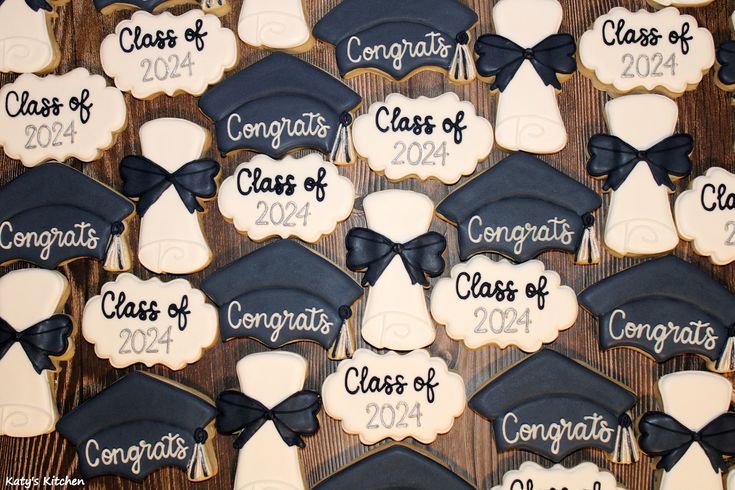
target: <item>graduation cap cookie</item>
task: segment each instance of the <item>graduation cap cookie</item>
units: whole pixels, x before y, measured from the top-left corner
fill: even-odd
[[[339,164],[353,163],[355,157],[351,137],[352,112],[362,103],[361,97],[347,86],[324,71],[294,56],[283,53],[274,53],[230,77],[206,92],[199,100],[200,109],[215,122],[217,140],[220,151],[224,154],[244,149],[266,154],[273,158],[279,158],[296,149],[313,149],[329,154],[331,162]]]
[[[189,481],[201,481],[212,477],[217,471],[217,464],[209,436],[214,434],[213,423],[216,413],[215,405],[200,393],[161,377],[138,371],[129,374],[61,418],[56,427],[58,432],[76,446],[81,474],[85,479],[103,475],[117,475],[139,482],[158,468],[172,466],[186,470]]]
[[[92,258],[103,261],[107,271],[120,271],[129,269],[131,264],[125,236],[125,222],[134,211],[134,205],[124,197],[102,184],[74,169],[60,163],[47,163],[28,170],[0,189],[0,264],[22,260],[49,269],[78,258]]]
[[[110,14],[120,10],[137,9],[152,13],[158,13],[172,6],[183,4],[200,5],[204,12],[220,16],[226,15],[230,11],[230,6],[226,0],[93,0],[97,10],[104,14]]]
[[[627,464],[638,461],[638,451],[632,431],[631,422],[628,412],[638,401],[637,396],[624,386],[561,354],[544,349],[509,368],[482,386],[469,402],[470,407],[484,417],[492,421],[498,450],[522,449],[531,451],[557,463],[570,454],[584,448],[597,448],[609,453],[612,462]]]
[[[458,227],[458,236],[461,261],[477,253],[492,252],[501,254],[517,262],[526,261],[547,250],[559,250],[576,254],[577,263],[588,264],[599,262],[600,256],[593,226],[595,220],[592,212],[601,206],[601,199],[595,192],[553,168],[531,154],[519,152],[508,157],[454,191],[437,206],[437,214]]]
[[[359,488],[363,490],[380,490],[392,488],[399,488],[405,490],[470,490],[475,488],[426,452],[402,443],[392,443],[378,448],[368,453],[317,484],[313,490],[339,490],[347,488]]]
[[[363,293],[363,288],[337,266],[320,255],[293,241],[279,240],[256,250],[211,275],[203,281],[201,288],[219,307],[221,337],[224,341],[238,337],[254,338],[270,348],[276,348],[292,342],[304,340],[317,342],[329,351],[330,359],[342,359],[351,355],[354,348],[354,340],[349,322],[352,312],[351,306]]]
[[[579,303],[598,318],[600,323],[600,346],[604,349],[619,347],[627,347],[642,351],[659,362],[663,362],[677,355],[688,353],[699,355],[707,360],[710,369],[720,372],[735,372],[735,296],[718,282],[697,267],[674,256],[670,255],[643,263],[618,273],[591,286],[579,295]]]

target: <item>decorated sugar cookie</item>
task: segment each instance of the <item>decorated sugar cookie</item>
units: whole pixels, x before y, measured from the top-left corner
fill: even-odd
[[[599,469],[595,464],[588,462],[583,463],[568,469],[559,464],[547,469],[534,462],[526,461],[518,469],[507,472],[503,477],[501,484],[492,488],[492,490],[523,490],[546,489],[587,490],[625,490],[617,484],[614,474]]]
[[[564,148],[567,142],[567,133],[557,104],[557,92],[561,90],[561,81],[571,76],[576,70],[574,55],[576,48],[575,40],[569,33],[557,34],[564,14],[558,0],[501,0],[493,6],[492,16],[496,33],[481,35],[473,47],[479,56],[477,70],[480,77],[491,79],[491,90],[499,93],[496,121],[496,136],[498,145],[510,151],[520,150],[535,153],[555,153]]]
[[[314,27],[314,36],[335,46],[337,63],[342,78],[350,78],[366,71],[376,73],[398,81],[404,80],[421,71],[428,70],[447,72],[451,82],[468,83],[475,79],[476,74],[473,57],[469,47],[470,37],[469,32],[478,21],[477,13],[456,0],[404,0],[397,2],[390,0],[344,0],[324,16]]]
[[[36,269],[23,269],[9,272],[0,278],[0,434],[16,437],[30,437],[53,432],[58,416],[56,401],[56,373],[58,369],[58,361],[70,359],[75,349],[70,338],[73,332],[73,323],[70,317],[61,313],[69,294],[68,280],[59,272]]]
[[[631,12],[622,7],[614,7],[608,13],[597,18],[591,29],[584,33],[579,42],[578,58],[581,72],[591,78],[596,85],[614,95],[645,91],[658,92],[675,97],[696,88],[704,74],[708,72],[715,62],[715,52],[712,34],[705,27],[700,27],[694,17],[680,13],[678,9],[669,7],[653,12],[642,10]]]
[[[582,448],[597,448],[607,453],[613,463],[628,464],[638,461],[638,451],[628,411],[638,402],[637,396],[627,388],[576,361],[548,349],[543,349],[537,353],[525,358],[495,377],[478,390],[469,402],[470,407],[484,417],[492,421],[495,440],[499,451],[518,449],[530,451],[556,463]]]
[[[200,109],[215,122],[217,142],[221,153],[225,154],[240,150],[250,150],[268,155],[272,158],[280,158],[297,149],[314,149],[330,155],[330,161],[336,164],[351,164],[355,158],[351,135],[352,113],[361,104],[362,98],[347,86],[324,71],[292,55],[276,52],[240,71],[206,92],[199,100]]]
[[[660,363],[678,355],[689,353],[698,355],[706,359],[711,369],[721,372],[735,372],[735,332],[732,326],[735,322],[735,296],[707,273],[675,256],[670,255],[643,263],[609,277],[588,288],[579,295],[579,302],[599,319],[600,348],[628,347],[644,352]]]
[[[703,176],[697,177],[691,184],[690,189],[680,194],[675,203],[675,213],[677,229],[680,237],[693,243],[694,250],[700,255],[708,256],[715,265],[727,265],[735,260],[735,175],[722,168],[710,167]]]
[[[371,169],[394,181],[414,176],[422,179],[435,178],[446,184],[454,184],[463,176],[473,173],[477,164],[489,155],[493,145],[493,132],[491,124],[479,115],[471,102],[462,101],[451,91],[434,98],[422,97],[412,99],[396,93],[390,94],[384,102],[372,104],[368,113],[357,118],[354,124],[354,142],[357,153],[366,158]]]
[[[312,243],[333,231],[337,223],[348,218],[353,208],[355,197],[355,190],[351,180],[340,175],[335,165],[325,160],[319,154],[311,154],[301,158],[287,156],[280,160],[275,160],[265,155],[257,155],[248,162],[241,163],[232,175],[223,181],[218,196],[219,210],[227,220],[233,222],[238,231],[255,241],[261,241],[272,236],[287,238],[293,236]]]
[[[437,206],[437,215],[457,226],[460,260],[466,260],[477,253],[486,252],[498,253],[518,262],[526,261],[548,250],[559,250],[569,253],[576,253],[576,262],[583,264],[598,263],[600,258],[594,226],[595,219],[592,213],[601,206],[601,199],[595,192],[528,153],[518,152],[504,159],[492,167],[456,189]]]
[[[731,382],[717,374],[695,371],[684,371],[665,375],[659,380],[658,387],[662,411],[646,412],[639,423],[641,449],[652,457],[658,458],[658,490],[696,489],[701,490],[723,490],[723,475],[728,471],[729,461],[722,458],[735,455],[735,414],[730,409],[732,402],[733,388]]]
[[[219,16],[225,16],[230,10],[230,6],[227,0],[93,0],[97,10],[104,14],[110,14],[122,10],[137,9],[152,13],[158,13],[170,7],[183,4],[200,6],[205,13],[210,13]]]
[[[121,90],[131,92],[134,97],[142,99],[151,98],[162,93],[172,96],[182,93],[201,95],[209,85],[219,82],[225,71],[232,69],[237,64],[238,54],[237,42],[233,32],[223,26],[216,16],[204,13],[199,10],[192,10],[178,16],[165,12],[156,15],[143,11],[135,12],[130,19],[120,22],[114,32],[104,39],[100,48],[100,58],[106,74],[115,80],[116,86]]]
[[[604,244],[615,254],[621,256],[655,255],[674,250],[679,240],[668,197],[675,189],[674,181],[689,174],[692,164],[689,157],[694,145],[692,136],[682,133],[675,133],[678,117],[678,108],[676,102],[664,96],[652,94],[642,94],[621,97],[608,101],[605,107],[606,121],[611,134],[598,134],[591,137],[588,144],[589,159],[586,170],[595,178],[604,179],[603,190],[612,192],[604,234]]]
[[[443,272],[445,264],[442,254],[447,246],[443,234],[429,230],[434,212],[433,202],[425,195],[411,191],[394,189],[371,193],[362,201],[368,227],[351,228],[346,237],[347,267],[355,271],[364,271],[362,284],[370,289],[364,314],[361,333],[364,340],[375,347],[404,351],[413,350],[430,345],[435,340],[435,331],[426,303],[424,291],[429,285],[428,277],[436,277]]]
[[[82,258],[92,258],[104,262],[105,270],[117,272],[127,270],[132,267],[127,242],[126,223],[134,212],[134,205],[124,197],[104,185],[65,165],[58,163],[47,163],[26,171],[0,189],[0,263],[5,264],[17,261],[25,261],[50,270],[71,261]]]
[[[307,372],[307,362],[303,357],[291,352],[280,351],[251,354],[241,359],[237,364],[237,375],[241,391],[230,390],[220,393],[217,399],[217,430],[223,433],[237,435],[234,442],[235,449],[239,450],[234,489],[277,488],[303,490],[307,489],[298,451],[306,446],[303,437],[312,435],[320,429],[317,414],[321,408],[321,398],[318,392],[303,389]]]
[[[493,344],[503,348],[514,345],[527,352],[537,351],[543,344],[555,341],[560,331],[570,328],[576,321],[578,310],[576,295],[570,287],[562,285],[558,274],[546,269],[541,261],[533,260],[517,265],[503,259],[497,262],[479,254],[466,262],[461,262],[452,267],[450,277],[440,279],[433,288],[431,298],[431,314],[438,323],[446,326],[447,334],[453,339],[463,341],[468,348],[474,349]]]
[[[654,7],[665,7],[670,6],[682,8],[696,7],[700,7],[705,6],[710,4],[714,0],[649,0],[649,3]]]
[[[475,488],[462,478],[454,473],[441,462],[425,451],[402,443],[389,443],[372,450],[316,485],[313,490],[342,490],[348,488],[359,488],[363,490],[380,490],[390,488],[402,488],[414,490],[470,490]]]
[[[103,285],[100,294],[87,301],[82,317],[82,333],[85,339],[95,345],[95,352],[99,357],[109,359],[114,368],[124,368],[139,362],[149,367],[159,364],[177,370],[200,359],[204,351],[215,343],[217,336],[217,310],[207,303],[204,294],[184,279],[176,279],[167,283],[155,278],[144,281],[131,274],[126,273],[118,276],[116,280]]]
[[[238,25],[238,33],[241,40],[250,46],[298,53],[309,50],[313,44],[311,29],[307,23],[304,15],[303,0],[244,0],[240,13]]]
[[[720,87],[730,92],[735,91],[735,40],[729,40],[719,46],[716,53],[717,69],[717,76],[715,80]],[[735,29],[735,10],[730,17],[730,29]]]
[[[345,433],[358,435],[362,444],[371,445],[387,438],[398,440],[411,437],[424,444],[432,443],[439,434],[444,434],[452,428],[455,419],[463,413],[466,405],[465,387],[462,378],[449,370],[443,359],[429,356],[428,351],[419,349],[406,354],[390,352],[381,355],[366,349],[358,349],[352,358],[341,362],[336,372],[327,377],[322,387],[322,394],[325,412],[331,417],[340,421]]]
[[[3,85],[0,91],[0,144],[8,156],[19,160],[28,168],[49,160],[62,161],[72,157],[87,162],[99,159],[103,151],[114,145],[117,134],[123,131],[127,124],[127,110],[124,98],[117,88],[107,86],[105,79],[98,75],[91,75],[86,68],[77,68],[63,75],[48,75],[42,78],[32,74],[21,75],[14,82]]]
[[[256,339],[270,348],[277,348],[295,341],[313,341],[326,348],[331,359],[342,359],[351,355],[355,344],[349,320],[353,313],[352,306],[363,294],[362,288],[348,275],[327,259],[294,241],[278,240],[259,248],[206,278],[200,287],[219,306],[220,332],[223,341],[243,337]]]
[[[193,389],[162,377],[134,370],[62,417],[56,428],[58,432],[76,446],[79,469],[85,479],[106,475],[120,476],[141,483],[149,474],[163,467],[174,467],[185,470],[189,481],[196,482],[212,478],[217,472],[217,462],[213,447],[215,407],[210,399]]]
[[[65,4],[69,0],[1,0],[0,5],[0,72],[5,73],[11,72],[20,73],[43,73],[52,71],[58,66],[60,59],[59,47],[52,30],[56,16],[55,9]]]
[[[217,177],[221,168],[217,162],[202,157],[210,146],[210,136],[207,130],[187,120],[171,118],[163,118],[147,122],[140,127],[140,136],[142,156],[133,155],[127,156],[121,161],[120,170],[123,181],[123,193],[129,197],[137,200],[137,211],[141,217],[138,258],[145,267],[156,273],[189,274],[205,268],[211,261],[212,253],[203,234],[199,213],[204,210],[199,200],[214,198],[217,190]]]

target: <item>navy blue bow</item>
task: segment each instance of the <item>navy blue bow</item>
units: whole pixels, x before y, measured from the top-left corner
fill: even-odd
[[[4,319],[0,318],[0,360],[4,357],[13,345],[18,342],[26,353],[36,372],[40,374],[44,370],[51,370],[56,369],[50,357],[63,355],[68,347],[68,337],[72,334],[73,324],[68,315],[58,314],[39,322],[21,331],[17,331]]]

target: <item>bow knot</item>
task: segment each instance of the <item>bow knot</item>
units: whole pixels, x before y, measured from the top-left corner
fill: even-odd
[[[532,60],[534,57],[534,52],[533,48],[526,48],[524,51],[524,56],[523,56],[525,60]]]
[[[216,185],[215,178],[221,169],[217,162],[207,159],[201,159],[188,162],[173,173],[169,172],[154,162],[142,156],[125,156],[120,165],[120,170],[123,181],[123,192],[126,196],[139,199],[137,206],[138,212],[142,217],[148,210],[170,186],[174,187],[190,214],[203,209],[197,198],[212,198],[216,192]]]
[[[21,331],[17,331],[4,319],[0,318],[0,358],[1,360],[15,343],[20,343],[35,370],[39,375],[43,370],[52,370],[56,368],[50,358],[52,356],[61,356],[68,349],[68,338],[71,334],[73,329],[72,321],[67,315],[57,314],[39,322]]]
[[[347,266],[352,270],[366,270],[362,282],[363,286],[369,285],[373,286],[395,256],[399,256],[413,284],[430,285],[426,276],[433,277],[440,275],[443,271],[445,266],[442,254],[446,247],[446,240],[444,236],[436,232],[428,232],[405,243],[396,243],[383,235],[367,228],[354,228],[348,232],[345,242],[348,251],[347,258]]]

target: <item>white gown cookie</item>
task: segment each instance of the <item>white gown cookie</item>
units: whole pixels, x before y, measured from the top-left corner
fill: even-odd
[[[303,6],[303,0],[244,0],[242,7],[238,24],[238,33],[241,40],[252,46],[294,52],[302,52],[308,50],[314,44],[311,30],[306,21]]]
[[[24,269],[10,272],[0,278],[0,318],[3,324],[0,333],[3,354],[0,360],[0,434],[18,437],[29,437],[52,432],[59,416],[55,399],[55,384],[53,373],[56,369],[54,362],[48,356],[69,358],[74,347],[69,345],[68,337],[72,332],[73,326],[70,318],[59,314],[69,294],[68,283],[63,275],[55,271],[36,269]],[[27,336],[22,340],[14,341],[8,328]],[[41,345],[47,351],[54,351],[45,354],[40,349]]]
[[[492,488],[492,490],[538,490],[553,489],[578,490],[625,490],[619,487],[613,474],[599,469],[595,464],[588,462],[582,463],[572,468],[567,468],[558,464],[547,469],[534,462],[526,461],[518,469],[505,473],[501,484]]]
[[[1,0],[0,5],[0,72],[31,73],[42,73],[54,70],[60,61],[59,47],[51,29],[55,6],[62,5],[68,0],[57,1],[53,0],[51,4],[44,0]]]

